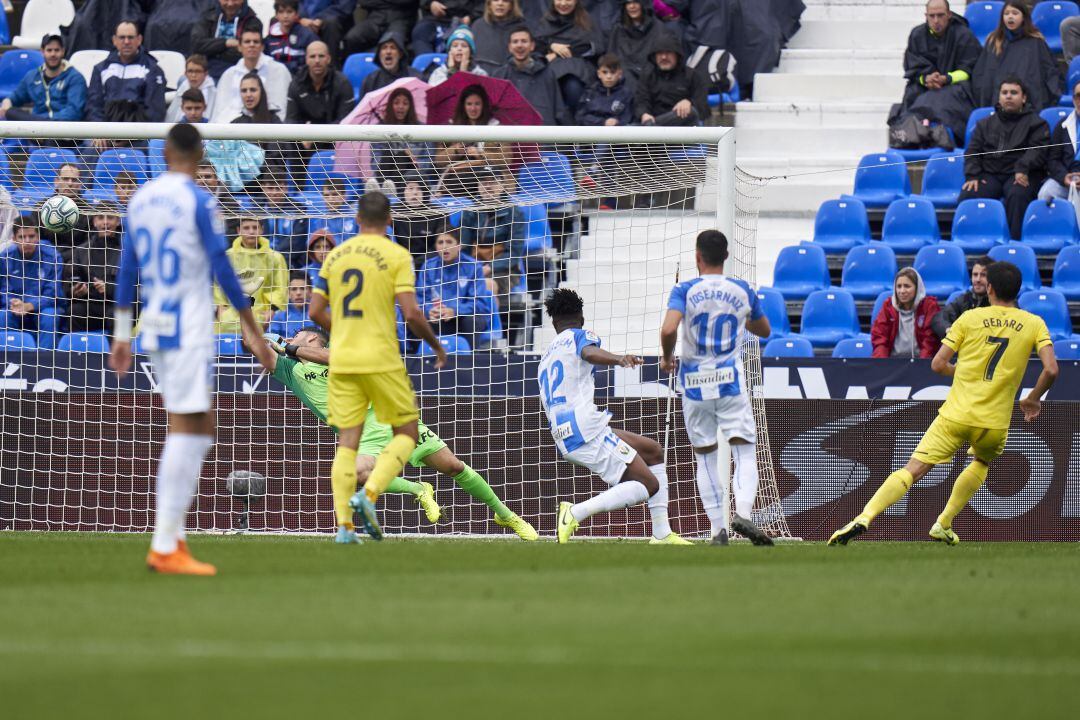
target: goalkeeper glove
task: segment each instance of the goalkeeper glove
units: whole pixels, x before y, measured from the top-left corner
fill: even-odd
[[[248,268],[237,271],[237,276],[242,290],[244,294],[252,298],[262,286],[265,280],[265,276],[257,275],[256,270]]]
[[[280,335],[276,333],[272,333],[266,332],[263,336],[268,342],[272,349],[279,354],[284,354],[286,351],[286,346],[287,344],[284,338]]]

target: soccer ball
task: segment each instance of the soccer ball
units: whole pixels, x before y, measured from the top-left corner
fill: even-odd
[[[56,233],[70,231],[78,221],[80,214],[78,207],[72,199],[62,195],[56,195],[43,202],[39,213],[41,225],[47,230]]]

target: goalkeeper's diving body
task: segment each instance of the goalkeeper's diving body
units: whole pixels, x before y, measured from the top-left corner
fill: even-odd
[[[284,385],[314,414],[323,422],[327,422],[327,400],[330,354],[326,333],[320,328],[313,326],[302,329],[291,339],[279,341],[275,336],[270,345],[282,355],[275,360],[272,376]],[[496,524],[512,529],[522,540],[532,541],[538,538],[536,530],[526,521],[507,508],[480,474],[456,457],[444,441],[420,421],[418,425],[418,444],[408,461],[414,467],[428,467],[452,478],[466,493],[485,504],[494,512]],[[362,484],[367,480],[381,451],[388,445],[392,435],[391,428],[377,419],[373,410],[369,407],[363,426],[356,463],[357,481]],[[421,506],[428,521],[434,523],[441,517],[441,509],[435,500],[433,486],[428,482],[415,482],[395,476],[385,491],[389,493],[406,493],[412,495]]]
[[[909,488],[938,464],[951,461],[958,450],[967,443],[973,461],[958,475],[946,506],[929,531],[930,539],[955,546],[961,541],[952,528],[952,522],[986,480],[989,464],[1004,451],[1014,403],[1032,351],[1036,352],[1043,366],[1033,389],[1018,403],[1026,421],[1033,421],[1041,412],[1041,399],[1057,378],[1058,368],[1049,332],[1042,318],[1015,307],[1022,280],[1020,269],[1008,262],[992,262],[987,268],[989,306],[965,311],[950,328],[931,364],[933,371],[954,378],[946,400],[904,468],[891,473],[867,504],[860,515],[833,534],[828,545],[843,545],[867,531],[871,521],[903,497]],[[955,366],[950,362],[957,355]]]
[[[588,468],[612,487],[581,503],[560,502],[556,523],[558,544],[567,543],[583,520],[596,514],[625,508],[647,501],[652,523],[652,544],[687,545],[692,544],[672,531],[668,519],[668,483],[663,449],[655,440],[626,431],[609,427],[610,412],[599,410],[595,404],[594,366],[636,367],[642,364],[642,359],[632,355],[616,355],[600,348],[600,337],[584,328],[583,301],[573,290],[562,288],[553,291],[544,304],[558,334],[546,350],[537,368],[542,405],[548,417],[550,430],[560,455],[571,463]]]

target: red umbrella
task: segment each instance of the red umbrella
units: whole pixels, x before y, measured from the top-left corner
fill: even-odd
[[[431,125],[447,124],[451,121],[461,93],[471,86],[480,86],[487,95],[491,104],[493,117],[502,125],[542,125],[542,118],[532,105],[525,99],[514,85],[508,81],[459,71],[450,76],[448,80],[427,90],[427,123]]]

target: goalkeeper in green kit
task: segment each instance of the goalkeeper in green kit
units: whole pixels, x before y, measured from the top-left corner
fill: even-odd
[[[301,330],[291,339],[285,340],[276,335],[266,335],[272,348],[279,352],[272,376],[284,385],[325,424],[327,417],[327,392],[329,372],[328,336],[322,328],[310,326]],[[409,460],[412,467],[428,467],[450,477],[471,496],[484,503],[494,512],[496,525],[512,529],[523,540],[536,541],[539,534],[529,523],[508,509],[495,494],[482,476],[454,455],[445,442],[421,421],[419,425],[419,441]],[[392,429],[376,419],[370,406],[365,419],[357,457],[357,480],[360,485],[366,480],[374,466],[376,458],[392,437]],[[435,500],[433,486],[428,482],[414,482],[396,476],[385,492],[411,494],[422,507],[429,522],[435,523],[440,519],[442,510]]]

